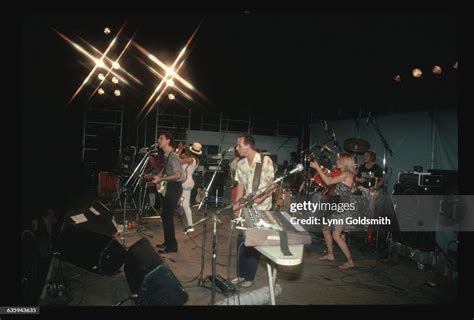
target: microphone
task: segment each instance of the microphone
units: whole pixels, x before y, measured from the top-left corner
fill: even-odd
[[[230,147],[230,148],[218,154],[219,155],[216,155],[221,157],[225,155],[225,154],[234,150],[234,147]]]
[[[289,172],[288,171],[288,175],[298,172],[303,171],[304,167],[302,164],[298,164],[294,169]]]
[[[285,174],[281,176],[277,179],[273,181],[273,183],[277,183],[282,180],[286,178],[288,176],[297,172],[303,171],[304,170],[304,166],[301,164],[297,164],[297,166],[293,169]]]
[[[147,152],[148,151],[153,150],[157,148],[158,146],[158,144],[156,143],[150,146],[145,148]]]
[[[371,118],[371,113],[370,111],[366,120],[366,123],[365,123],[367,126]]]

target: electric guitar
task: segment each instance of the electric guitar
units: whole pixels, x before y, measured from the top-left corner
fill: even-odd
[[[163,198],[166,194],[167,185],[167,181],[161,181],[160,183],[156,184],[156,188],[157,192],[163,196]],[[151,182],[153,178],[153,175],[146,175],[142,177],[144,178],[143,179],[148,182]]]
[[[157,191],[160,194],[164,197],[166,195],[167,185],[167,181],[162,181],[156,185]]]

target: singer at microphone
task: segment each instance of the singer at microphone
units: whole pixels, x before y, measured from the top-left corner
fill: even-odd
[[[158,143],[156,143],[150,146],[145,148],[146,151],[156,150],[158,147]]]
[[[236,151],[242,159],[238,161],[235,176],[235,180],[237,183],[236,197],[237,201],[243,198],[245,192],[247,195],[270,186],[274,180],[275,171],[272,159],[268,156],[262,154],[256,150],[256,146],[254,138],[248,134],[243,134],[237,138]],[[253,285],[255,277],[257,271],[259,255],[255,248],[251,247],[244,247],[244,233],[239,231],[237,242],[237,248],[242,248],[246,250],[237,250],[236,254],[238,257],[237,262],[238,264],[237,269],[238,271],[237,278],[231,282],[240,283],[246,287],[249,287]],[[271,210],[272,206],[272,193],[264,193],[261,197],[257,196],[253,200],[252,208],[259,210]],[[238,218],[241,214],[241,210],[246,210],[239,201],[233,206],[234,218]]]

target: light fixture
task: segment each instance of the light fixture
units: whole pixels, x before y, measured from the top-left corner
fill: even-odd
[[[173,87],[174,85],[174,81],[172,79],[168,79],[166,82],[168,86]]]
[[[120,66],[118,62],[113,62],[112,67],[115,69],[120,69]]]
[[[103,95],[105,93],[103,89],[101,88],[99,88],[98,91],[99,95]]]
[[[98,79],[102,81],[105,79],[105,75],[103,73],[99,73],[98,75]]]
[[[422,75],[422,71],[418,68],[414,68],[412,72],[413,76],[416,78],[420,78]]]
[[[458,68],[458,62],[457,60],[453,66],[453,69],[457,70]]]
[[[114,77],[113,76],[112,81],[115,85],[116,84],[119,82],[118,78]]]
[[[167,68],[166,76],[174,77],[175,75],[175,70],[172,68]]]
[[[396,75],[394,78],[394,81],[399,82],[401,82],[401,76],[400,75]]]
[[[117,88],[114,92],[115,97],[116,96],[120,96],[121,94],[120,90],[118,89]]]
[[[170,93],[168,96],[169,100],[174,100],[175,98],[174,94]]]
[[[438,75],[442,73],[442,70],[440,66],[436,65],[435,65],[432,70],[433,73]]]
[[[110,28],[106,27],[104,30],[104,34],[110,34],[111,31]]]

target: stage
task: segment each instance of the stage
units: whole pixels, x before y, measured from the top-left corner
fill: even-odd
[[[357,267],[347,270],[342,270],[337,267],[346,261],[342,253],[335,245],[335,261],[321,261],[317,259],[324,254],[325,246],[321,233],[311,231],[312,243],[304,247],[303,259],[300,265],[290,267],[278,266],[277,286],[282,290],[276,297],[276,305],[410,305],[450,303],[455,300],[457,291],[454,282],[443,276],[437,276],[436,270],[429,268],[419,270],[416,263],[400,256],[396,261],[365,245],[364,235],[355,234],[350,237],[350,249]],[[131,293],[123,265],[114,275],[101,275],[53,257],[45,284],[39,302],[40,306],[64,305],[71,306],[112,306],[118,304],[129,297]],[[211,274],[212,232],[212,219],[207,224],[207,228],[204,261],[204,267],[201,279],[201,246],[204,233],[203,225],[195,227],[195,231],[187,235],[183,231],[185,218],[177,215],[175,219],[175,227],[179,250],[175,253],[160,254],[161,258],[172,272],[189,296],[184,306],[206,306],[211,304],[211,281],[205,281],[201,286],[199,279],[204,280]],[[232,232],[230,248],[230,266],[228,260],[229,256],[230,212],[219,216],[217,250],[216,273],[223,277],[232,279],[236,277],[236,229]],[[163,242],[163,230],[160,216],[151,216],[142,218],[141,233],[135,228],[128,231],[124,239],[125,249],[129,248],[141,238],[147,238],[156,252],[155,245]],[[268,286],[268,281],[266,265],[267,258],[262,255],[254,283],[252,287],[238,289],[242,298],[245,294]],[[123,219],[123,211],[118,207],[110,207],[119,225],[119,231],[115,236],[118,243],[123,244],[120,223]],[[69,217],[83,211],[75,207],[69,211],[64,223],[66,225],[72,221]],[[136,217],[136,211],[129,207],[126,212],[128,221],[133,221]],[[216,288],[215,303],[222,302],[226,297]],[[196,213],[197,208],[193,207],[193,220],[197,221],[203,217],[203,211]],[[137,305],[132,298],[123,302],[121,306],[130,306]],[[218,210],[211,207],[208,211],[208,215]],[[269,305],[269,297],[262,298]],[[86,203],[92,203],[97,199],[91,199]],[[247,300],[241,299],[241,304],[245,304]],[[101,199],[106,203],[108,199]]]

